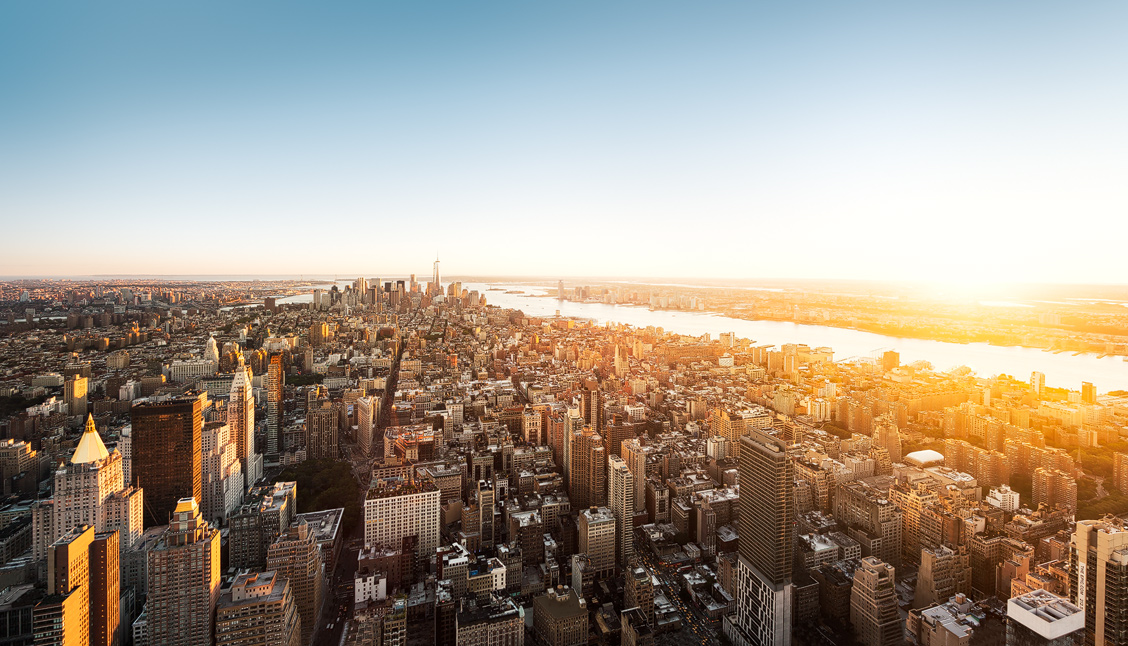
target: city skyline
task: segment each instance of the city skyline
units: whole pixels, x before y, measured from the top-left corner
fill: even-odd
[[[902,279],[971,282],[1014,276],[1037,282],[1128,282],[1117,244],[1128,231],[1124,214],[1125,86],[1116,82],[1127,61],[1117,29],[1128,9],[1114,2],[1066,9],[1047,2],[986,8],[968,3],[935,7],[821,5],[813,11],[746,5],[492,6],[351,4],[323,7],[203,4],[160,8],[9,5],[0,10],[0,75],[12,98],[0,107],[0,209],[10,239],[38,241],[47,229],[82,233],[52,236],[50,256],[35,242],[9,250],[0,264],[3,275],[111,273],[303,273],[337,266],[344,232],[428,229],[428,245],[463,273],[717,277]],[[378,243],[380,266],[410,267],[416,251]],[[481,254],[483,243],[506,249],[506,254]],[[564,246],[569,253],[544,253],[544,246]],[[617,245],[612,255],[597,240]]]

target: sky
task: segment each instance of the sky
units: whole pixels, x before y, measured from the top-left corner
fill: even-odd
[[[588,2],[302,2],[241,0],[234,2],[3,2],[0,11],[0,275],[177,274],[427,274],[437,253],[449,275],[636,276],[1128,283],[1128,53],[1123,34],[1128,2]]]

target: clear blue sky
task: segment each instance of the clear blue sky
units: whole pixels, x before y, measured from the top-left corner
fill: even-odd
[[[238,2],[0,2],[0,275],[115,273],[427,273],[437,251],[448,274],[503,274],[977,279],[997,277],[1056,282],[1128,282],[1128,59],[1126,2],[751,3],[641,2]]]

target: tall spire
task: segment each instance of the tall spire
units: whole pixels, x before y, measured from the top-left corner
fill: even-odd
[[[101,438],[97,431],[93,420],[92,415],[88,415],[84,431],[76,449],[71,459],[72,464],[88,463],[107,458],[109,454]]]

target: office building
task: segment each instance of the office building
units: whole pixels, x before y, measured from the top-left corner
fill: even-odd
[[[276,572],[288,580],[301,620],[301,644],[309,644],[322,606],[326,573],[322,562],[320,549],[314,532],[303,518],[299,518],[283,535],[268,548],[266,560],[267,569]]]
[[[858,642],[863,646],[889,646],[903,643],[903,625],[899,615],[895,585],[895,571],[893,567],[873,557],[865,557],[855,572],[851,594],[851,622]]]
[[[79,526],[67,532],[49,548],[47,562],[47,595],[36,606],[33,613],[33,621],[36,644],[48,644],[54,646],[88,646],[91,642],[91,589],[90,550],[95,534],[94,528],[90,526]]]
[[[254,415],[255,405],[253,392],[251,368],[245,364],[240,352],[231,386],[227,414],[227,423],[230,430],[230,435],[236,446],[236,455],[243,472],[245,489],[253,486],[262,475],[262,458],[257,449],[255,441],[255,419]]]
[[[417,536],[417,554],[430,554],[436,550],[439,543],[440,521],[440,491],[433,482],[396,479],[384,480],[374,480],[366,495],[364,511],[364,537],[366,546],[380,546],[397,549],[402,546],[404,537]]]
[[[85,429],[69,462],[59,467],[54,473],[54,491],[52,504],[40,506],[33,516],[33,559],[45,558],[48,546],[77,526],[89,525],[97,532],[119,532],[118,544],[120,553],[115,562],[124,567],[126,553],[138,542],[143,530],[143,490],[126,485],[123,472],[124,460],[118,451],[108,452],[97,431],[92,418],[87,418]]]
[[[334,460],[339,457],[338,448],[338,437],[340,425],[341,412],[340,405],[326,401],[322,401],[319,406],[307,412],[306,423],[306,451],[309,459],[327,459]]]
[[[182,498],[202,499],[202,403],[198,393],[134,404],[130,411],[132,427],[131,440],[133,485],[144,489],[144,527],[165,524]]]
[[[229,519],[229,566],[262,571],[266,566],[266,558],[268,547],[289,528],[296,515],[297,505],[296,482],[277,482],[271,485],[255,487],[248,492],[246,500]]]
[[[201,442],[201,485],[203,497],[201,503],[201,512],[207,521],[222,524],[238,507],[242,501],[244,490],[244,475],[242,469],[243,462],[238,459],[237,445],[230,433],[229,424],[221,422],[210,422],[204,426]]]
[[[373,449],[376,444],[374,434],[376,430],[379,413],[379,399],[371,396],[358,398],[355,404],[357,413],[357,423],[356,442],[364,456],[373,456]]]
[[[148,595],[145,611],[148,643],[172,646],[205,646],[212,643],[215,606],[220,593],[220,532],[209,527],[200,514],[198,505],[194,499],[186,498],[179,501],[174,509],[168,527],[148,555]]]
[[[284,409],[283,397],[285,378],[282,354],[275,352],[270,355],[267,369],[266,388],[267,409],[266,414],[266,453],[271,456],[275,456],[279,453]]]
[[[627,464],[622,458],[612,455],[608,460],[609,505],[616,522],[615,543],[616,562],[621,566],[625,566],[634,557],[634,533],[633,520],[635,512],[635,488],[632,473]]]
[[[288,580],[277,572],[268,572],[239,574],[229,589],[223,591],[218,600],[215,621],[215,646],[299,646],[310,642],[302,640],[302,622]]]
[[[597,580],[613,576],[615,568],[616,519],[608,508],[601,507],[592,507],[579,512],[579,521],[578,552],[588,556],[593,576]]]
[[[791,641],[791,574],[794,536],[793,465],[786,452],[786,442],[756,429],[748,429],[740,438],[739,473],[741,488],[738,511],[739,549],[736,576],[736,614],[724,617],[724,632],[735,645],[758,644],[769,646],[788,646]]]
[[[533,601],[534,629],[540,639],[548,646],[585,646],[588,642],[588,612],[585,601],[577,592],[566,586],[558,586],[543,595],[535,597]]]

